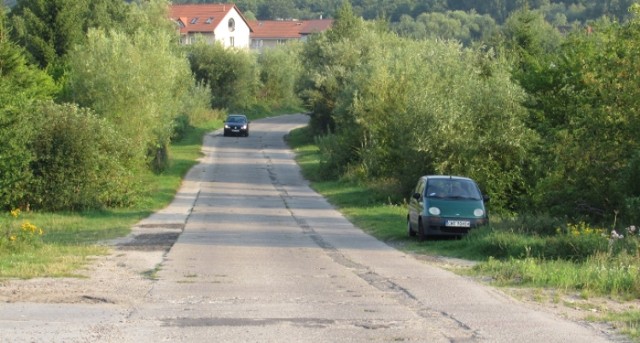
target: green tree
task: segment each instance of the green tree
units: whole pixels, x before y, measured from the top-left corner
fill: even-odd
[[[4,8],[0,7],[0,204],[0,208],[16,207],[24,204],[27,187],[31,179],[31,172],[29,165],[33,157],[28,147],[30,140],[34,133],[33,126],[29,114],[32,110],[32,104],[36,101],[49,98],[56,92],[56,88],[50,77],[38,69],[28,64],[23,51],[9,39]]]
[[[335,122],[332,116],[338,92],[348,80],[348,73],[360,63],[361,59],[375,52],[366,42],[359,41],[359,46],[355,45],[357,37],[364,31],[367,24],[360,18],[356,17],[350,4],[346,1],[338,14],[333,28],[324,33],[312,36],[305,46],[302,54],[303,74],[301,82],[301,96],[312,113],[310,125],[315,133],[326,133],[335,130]]]
[[[211,91],[211,103],[214,108],[224,108],[234,111],[244,111],[250,109],[255,105],[258,82],[258,71],[255,56],[245,51],[234,49],[227,49],[218,42],[214,44],[208,44],[201,42],[188,47],[189,60],[192,71],[197,81],[208,85]]]
[[[114,0],[19,0],[11,12],[12,21],[15,28],[14,32],[16,41],[26,49],[35,62],[43,68],[51,65],[55,66],[63,62],[59,60],[75,45],[82,43],[89,28],[101,27],[107,29],[115,27],[125,21],[127,6],[123,1]]]
[[[257,61],[260,72],[260,87],[258,101],[268,106],[273,109],[288,108],[295,108],[300,106],[300,100],[297,95],[296,91],[296,87],[301,74],[301,65],[298,57],[301,49],[301,44],[290,44],[283,47],[264,50],[258,57]]]
[[[77,46],[68,56],[68,81],[65,94],[68,100],[92,109],[101,117],[106,118],[129,145],[130,149],[122,152],[122,160],[135,170],[149,163],[156,170],[162,170],[166,163],[166,147],[173,133],[176,118],[181,114],[185,97],[192,95],[194,83],[186,57],[177,48],[176,34],[166,14],[168,3],[163,0],[157,0],[132,5],[128,17],[136,19],[131,23],[122,27],[122,31],[114,30],[108,32],[100,29],[89,30],[85,44]]]
[[[397,42],[391,37],[386,38],[377,37],[383,46],[378,48],[379,54],[352,74],[352,83],[347,86],[353,97],[341,97],[335,112],[347,111],[355,117],[362,133],[355,170],[363,180],[380,178],[398,183],[401,196],[405,196],[417,178],[425,174],[453,174],[470,176],[480,182],[486,192],[491,195],[494,208],[514,211],[519,203],[521,195],[527,190],[524,177],[529,167],[526,161],[537,135],[525,127],[526,112],[520,104],[525,94],[511,79],[509,64],[481,51],[461,49],[459,45],[431,40],[420,42]]]
[[[508,62],[482,50],[462,48],[459,43],[428,40],[419,41],[402,39],[373,23],[360,23],[352,14],[338,18],[334,29],[305,45],[304,61],[308,67],[305,93],[313,110],[312,124],[329,124],[325,132],[322,126],[315,127],[320,136],[318,140],[323,157],[321,169],[327,177],[353,177],[362,181],[382,180],[385,185],[397,186],[395,194],[396,200],[406,195],[418,176],[431,173],[468,175],[478,180],[492,197],[495,208],[514,210],[527,187],[524,176],[530,168],[527,160],[536,140],[536,134],[525,126],[527,113],[520,103],[524,100],[524,91],[512,81]],[[344,13],[350,14],[348,6]]]
[[[628,201],[634,202],[640,195],[640,189],[634,185],[638,169],[637,159],[639,147],[635,137],[640,125],[638,112],[640,95],[640,77],[635,66],[640,62],[638,40],[640,32],[636,21],[623,25],[601,20],[590,34],[582,30],[573,33],[568,40],[553,57],[528,79],[537,82],[527,82],[526,86],[532,98],[529,104],[531,115],[531,125],[543,136],[545,144],[540,149],[540,166],[537,187],[533,197],[539,207],[550,208],[555,214],[568,215],[583,215],[600,220],[613,217],[615,211],[628,214],[637,210],[626,205]]]

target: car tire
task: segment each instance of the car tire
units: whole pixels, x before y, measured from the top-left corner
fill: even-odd
[[[409,237],[415,237],[416,235],[416,233],[411,226],[411,223],[409,219],[407,219],[407,229]]]
[[[421,241],[427,240],[428,236],[428,235],[422,223],[422,220],[420,220],[418,224],[418,233],[417,231],[418,240]]]

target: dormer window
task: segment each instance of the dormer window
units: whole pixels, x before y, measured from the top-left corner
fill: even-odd
[[[232,18],[230,18],[228,22],[228,28],[230,32],[233,32],[235,29],[235,20]]]

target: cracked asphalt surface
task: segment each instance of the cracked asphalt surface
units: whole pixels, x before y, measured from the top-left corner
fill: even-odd
[[[5,284],[0,289],[0,342],[209,342],[392,342],[611,342],[614,337],[585,322],[575,322],[530,308],[498,291],[447,271],[392,248],[357,229],[310,187],[301,176],[293,154],[283,141],[283,136],[296,127],[304,126],[309,118],[303,115],[289,115],[252,122],[250,137],[224,137],[218,132],[206,136],[203,147],[204,157],[188,174],[180,191],[170,206],[139,223],[129,237],[112,242],[117,248],[112,256],[95,264],[84,280],[37,280]],[[26,289],[51,289],[49,296],[42,299],[26,296]],[[143,270],[154,278],[141,277]]]

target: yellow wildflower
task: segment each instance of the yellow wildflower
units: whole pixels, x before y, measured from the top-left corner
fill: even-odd
[[[21,213],[21,211],[18,207],[17,209],[15,209],[10,212],[12,217],[17,218],[18,218]]]
[[[28,232],[35,233],[38,228],[34,225],[28,222],[24,222],[21,226],[21,229],[24,231]]]
[[[15,241],[16,240],[16,236],[14,235],[12,235],[9,237],[10,241]]]

